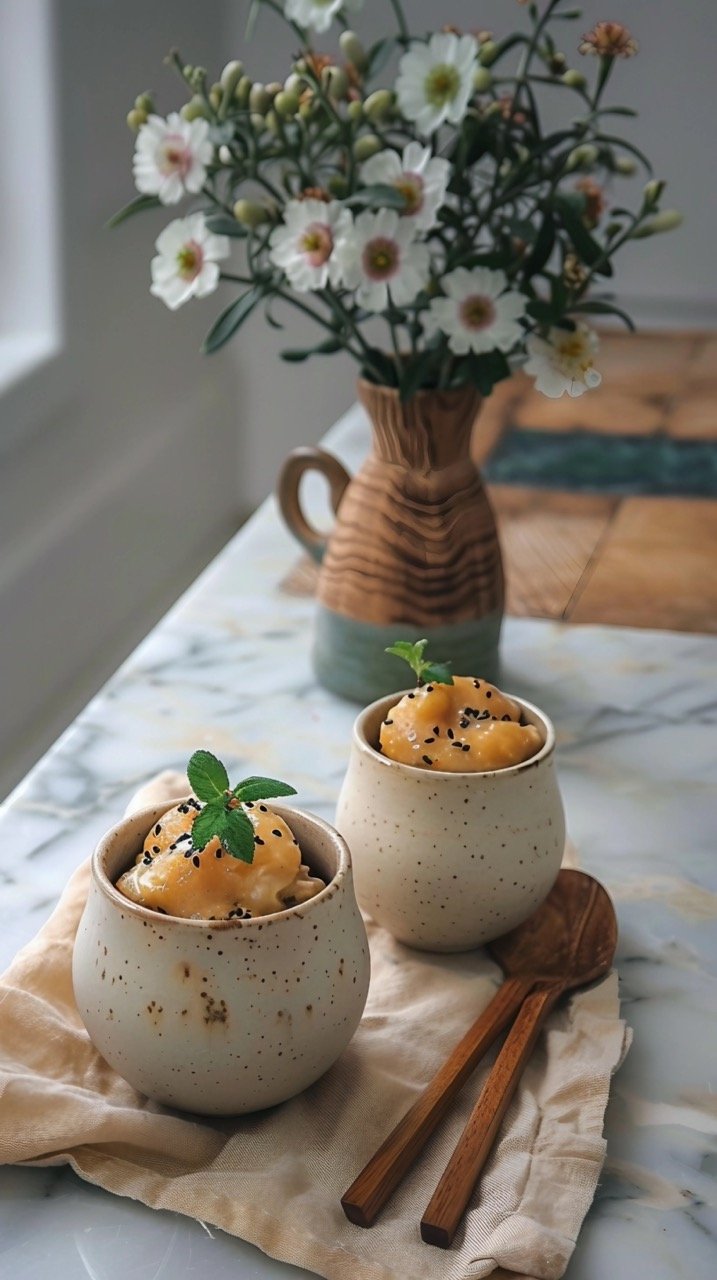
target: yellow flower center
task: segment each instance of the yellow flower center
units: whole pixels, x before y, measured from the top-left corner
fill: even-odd
[[[495,316],[495,309],[491,300],[483,295],[471,295],[463,301],[460,308],[460,318],[465,327],[475,331],[485,328],[492,322]]]
[[[307,226],[299,242],[300,251],[307,257],[311,266],[318,267],[324,265],[330,256],[333,249],[333,236],[329,225],[315,222]]]
[[[406,207],[400,212],[404,215],[414,215],[420,211],[424,203],[424,186],[422,178],[416,174],[405,172],[395,184],[396,188],[404,198]]]
[[[363,254],[363,267],[368,277],[374,280],[384,280],[392,276],[398,268],[400,259],[399,248],[395,241],[381,237],[377,237],[366,245]]]
[[[184,245],[177,254],[177,262],[180,274],[184,280],[192,280],[198,275],[201,269],[203,258],[202,250],[196,242],[192,241]]]
[[[424,86],[427,102],[436,107],[443,107],[454,99],[460,87],[460,76],[456,68],[452,64],[444,63],[433,67],[426,78]]]

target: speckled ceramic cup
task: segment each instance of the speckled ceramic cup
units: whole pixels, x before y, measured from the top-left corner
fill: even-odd
[[[308,1087],[333,1064],[350,1040],[360,1020],[368,993],[369,959],[365,930],[353,894],[351,859],[345,842],[331,826],[315,817],[284,805],[272,805],[291,827],[312,870],[328,884],[310,901],[265,917],[219,921],[185,920],[153,912],[124,898],[113,883],[133,861],[150,827],[181,798],[145,809],[121,821],[100,841],[92,861],[91,887],[74,948],[73,977],[77,1005],[93,1043],[109,1064],[140,1092],[166,1105],[203,1114],[230,1115],[262,1109],[280,1103]]]
[[[400,941],[416,948],[444,952],[467,950],[487,942],[521,923],[543,901],[555,880],[562,858],[565,834],[564,813],[554,768],[554,730],[548,718],[533,705],[517,699],[526,721],[539,728],[544,745],[532,759],[512,767],[483,773],[453,773],[419,768],[390,760],[377,750],[381,722],[403,694],[396,693],[371,704],[356,718],[350,761],[337,808],[336,824],[352,851],[357,896],[362,909]]]

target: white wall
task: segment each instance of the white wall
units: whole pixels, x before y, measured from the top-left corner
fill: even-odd
[[[151,87],[168,107],[175,99],[176,86],[161,61],[172,43],[183,43],[197,58],[215,64],[223,54],[221,28],[206,21],[206,10],[194,0],[53,0],[54,24],[50,48],[54,68],[59,230],[64,347],[56,364],[0,396],[0,796],[63,725],[236,526],[238,507],[236,393],[230,360],[205,361],[199,354],[200,341],[215,312],[216,298],[173,315],[148,294],[148,268],[153,240],[167,215],[154,213],[109,233],[105,219],[132,196],[131,160],[133,141],[123,119],[135,93]],[[33,89],[31,67],[19,67],[15,103]],[[16,7],[26,0],[3,0]]]

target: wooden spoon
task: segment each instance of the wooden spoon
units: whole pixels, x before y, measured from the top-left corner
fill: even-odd
[[[423,1240],[447,1249],[453,1238],[542,1025],[551,1009],[565,992],[595,980],[611,968],[617,941],[617,924],[613,905],[605,889],[587,874],[573,870],[563,870],[542,907],[528,921],[489,948],[504,967],[507,959],[518,972],[532,971],[540,982],[525,1000],[499,1054],[442,1177],[421,1220],[421,1233]]]
[[[525,999],[539,981],[562,976],[566,962],[556,921],[569,917],[575,892],[573,877],[595,884],[580,872],[561,871],[547,899],[528,920],[489,948],[506,975],[506,980],[417,1100],[387,1138],[344,1195],[341,1202],[347,1217],[356,1225],[370,1227],[412,1164],[472,1071],[495,1039],[513,1020]]]

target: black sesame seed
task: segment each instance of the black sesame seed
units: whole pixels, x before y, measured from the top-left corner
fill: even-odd
[[[146,865],[150,865],[152,862],[152,857],[147,854],[146,854],[143,859],[143,864]]]
[[[156,854],[160,853],[160,846],[156,845],[152,845],[152,851],[155,855]]]
[[[183,858],[188,859],[193,856],[193,852],[192,849],[190,849],[184,853]]]
[[[464,718],[459,721],[460,727],[464,729],[469,727],[470,722],[468,718]]]
[[[481,683],[479,679],[474,679],[473,683],[475,688],[478,689],[481,687]]]
[[[454,731],[450,728],[448,728],[447,733],[448,738],[452,740],[454,739]]]
[[[388,718],[383,721],[385,726],[389,726],[393,724],[393,720]]]
[[[407,695],[409,699],[414,699],[415,697],[415,693],[411,692],[409,692],[408,695]]]
[[[255,844],[260,845],[264,845],[264,840],[260,837],[258,835],[254,835],[254,840]]]
[[[179,806],[179,812],[185,814],[189,812],[189,807],[187,804],[183,804]]]
[[[440,734],[440,730],[439,726],[434,726],[433,729],[433,733],[437,736],[441,735]]]
[[[161,824],[156,824],[154,834],[157,836],[159,836],[161,832]]]
[[[422,758],[423,762],[424,762],[428,765],[432,765],[433,761],[432,758],[427,755],[423,755]]]
[[[193,864],[196,868],[199,868],[200,864],[200,860],[198,856],[194,855],[192,858]]]
[[[261,803],[259,807],[261,812],[268,812],[268,810],[266,806],[262,804]]]
[[[283,835],[282,834],[281,830],[277,829],[272,829],[272,834],[276,837],[280,837]]]
[[[433,691],[434,687],[434,686],[430,684],[426,686],[426,691],[430,693],[431,692]]]
[[[215,851],[215,856],[217,859],[221,859],[223,855],[223,849],[219,849]]]
[[[467,752],[471,750],[470,744],[465,744],[465,742],[462,746],[462,751]]]
[[[424,741],[425,744],[430,744],[434,742],[435,742],[435,737],[427,737]]]
[[[246,808],[253,808],[254,806],[254,802],[249,801],[245,801],[244,804]]]
[[[463,744],[458,741],[454,741],[451,743],[452,747],[456,748],[461,749]]]
[[[485,695],[486,699],[492,697],[492,691],[490,690],[486,690]]]
[[[506,714],[502,715],[501,720],[504,721],[510,721],[511,719],[510,715],[506,713]]]

